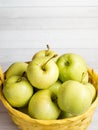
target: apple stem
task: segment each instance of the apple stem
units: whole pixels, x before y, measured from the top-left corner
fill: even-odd
[[[50,48],[48,44],[47,45],[46,44],[47,48],[45,55],[48,56],[50,52]]]
[[[48,44],[46,45],[48,50],[50,50],[50,48]]]
[[[52,59],[58,56],[59,55],[55,54],[43,64],[42,69],[45,70],[45,65]]]

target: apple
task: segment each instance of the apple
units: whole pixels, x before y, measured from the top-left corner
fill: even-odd
[[[4,76],[3,71],[1,65],[0,68],[0,87],[4,81]]]
[[[53,60],[53,59],[55,56],[54,54],[52,57],[36,58],[31,61],[28,65],[27,70],[27,77],[31,84],[35,87],[39,89],[45,89],[50,88],[48,87],[55,83],[58,79],[59,74],[59,70],[57,65]]]
[[[61,111],[59,118],[60,119],[69,118],[74,116],[72,114],[65,111]]]
[[[14,62],[14,63],[10,65],[5,74],[6,78],[6,79],[10,77],[10,76],[17,75],[21,76],[25,73],[23,72],[26,72],[28,64],[25,62]]]
[[[27,105],[28,102],[33,94],[33,88],[32,86],[25,77],[17,76],[12,76],[10,77],[4,81],[3,88],[3,93],[5,97],[10,104],[11,106],[15,107],[19,108],[17,107],[22,107],[26,105]]]
[[[90,90],[92,97],[92,103],[95,99],[96,95],[96,90],[94,86],[92,85],[94,84],[92,84],[89,82],[85,84],[88,89]]]
[[[57,96],[58,94],[59,89],[61,85],[62,84],[60,80],[57,80],[56,82],[49,87],[49,89],[53,94]]]
[[[79,115],[85,112],[90,106],[92,102],[92,97],[91,93],[87,87],[87,85],[85,85],[77,81],[73,80],[67,80],[69,81],[65,81],[61,86],[58,93],[58,105],[61,109],[61,110],[69,113],[73,115],[74,116]]]
[[[51,90],[50,92],[47,88],[46,90],[40,90],[35,93],[30,100],[28,106],[28,112],[31,117],[34,118],[42,120],[48,120],[57,119],[59,117],[60,111],[60,110],[55,102],[52,100],[53,96],[51,92]]]
[[[58,59],[56,63],[57,63],[59,70],[59,79],[63,82],[69,80],[75,80],[81,82],[81,79],[84,83],[88,82],[88,71],[87,73],[88,68],[87,63],[85,61],[80,55],[72,53],[66,53],[62,55],[58,58]]]
[[[41,50],[35,53],[33,57],[32,56],[32,60],[35,59],[36,59],[39,58],[37,59],[48,57],[46,58],[54,57],[52,56],[56,55],[53,59],[55,62],[57,60],[58,56],[58,54],[54,51],[50,49],[49,45],[47,45],[47,49],[45,50]]]

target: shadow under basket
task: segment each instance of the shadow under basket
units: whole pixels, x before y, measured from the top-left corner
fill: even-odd
[[[8,112],[11,117],[13,121],[18,127],[19,129],[24,130],[57,130],[55,129],[60,130],[86,130],[92,121],[92,118],[95,110],[98,104],[98,76],[94,71],[93,69],[89,69],[88,71],[89,77],[89,81],[95,86],[96,90],[96,97],[94,101],[88,110],[84,113],[78,116],[74,117],[67,118],[63,119],[53,120],[40,120],[31,118],[30,116],[20,111],[15,109],[12,107],[11,106],[6,100],[3,95],[2,91],[3,87],[3,84],[0,88],[0,97],[3,104],[8,111]]]

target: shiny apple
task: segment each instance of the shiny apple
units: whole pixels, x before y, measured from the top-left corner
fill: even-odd
[[[3,93],[6,99],[10,104],[11,106],[16,107],[22,107],[26,105],[27,105],[28,102],[33,94],[33,88],[32,86],[25,77],[17,76],[12,76],[10,77],[4,81],[3,89]]]
[[[88,89],[90,90],[92,97],[92,103],[95,99],[96,95],[96,90],[94,86],[92,85],[94,84],[88,83],[85,84]]]
[[[41,59],[46,58],[50,58],[54,56],[55,55],[56,55],[53,59],[55,62],[57,60],[58,56],[58,54],[54,51],[50,49],[49,45],[47,45],[47,49],[38,51],[39,52],[36,52],[32,58],[32,60],[35,59],[39,59],[43,58]]]
[[[45,89],[50,88],[48,87],[55,83],[58,79],[59,74],[59,70],[56,63],[52,60],[54,56],[52,57],[47,57],[38,59],[40,58],[33,59],[28,65],[27,70],[27,77],[31,84],[35,87],[39,89]]]
[[[25,62],[15,62],[11,64],[5,73],[5,77],[8,78],[11,76],[15,75],[22,76],[27,70],[27,66],[29,65]]]
[[[59,90],[58,97],[58,104],[62,111],[65,111],[73,115],[74,116],[79,115],[85,112],[90,106],[92,102],[92,97],[91,93],[87,87],[87,86],[77,81],[71,80],[67,80],[69,81],[65,81],[61,86]]]
[[[53,94],[57,96],[58,94],[59,89],[62,83],[60,80],[57,80],[56,82],[49,87],[49,89]]]
[[[31,117],[34,118],[42,120],[50,120],[57,119],[59,117],[60,111],[60,110],[57,105],[52,99],[53,97],[51,96],[53,96],[51,92],[47,89],[45,90],[40,90],[35,93],[30,100],[29,104],[28,105],[28,112]]]
[[[81,79],[84,83],[88,82],[88,71],[87,73],[88,68],[87,64],[82,56],[78,55],[79,54],[70,53],[66,53],[62,55],[58,58],[57,63],[59,70],[59,79],[63,82],[69,80],[75,80],[81,82]]]

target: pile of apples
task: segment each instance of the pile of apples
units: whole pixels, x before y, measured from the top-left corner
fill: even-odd
[[[13,107],[19,110],[24,110],[22,109],[26,108],[26,114],[33,118],[43,120],[52,120],[66,118],[80,115],[81,114],[88,110],[94,100],[96,96],[96,91],[94,86],[89,82],[88,67],[87,63],[85,61],[80,55],[72,53],[67,53],[60,55],[59,55],[48,47],[46,50],[41,50],[35,53],[31,61],[29,62],[15,62],[11,64],[5,73],[5,80],[3,84],[3,93],[6,99],[12,107]]]

